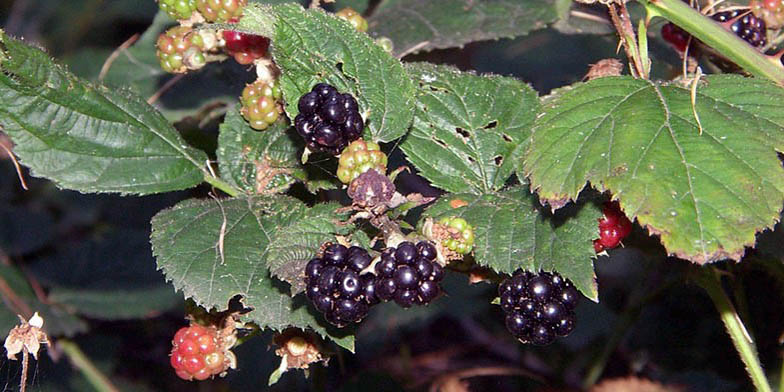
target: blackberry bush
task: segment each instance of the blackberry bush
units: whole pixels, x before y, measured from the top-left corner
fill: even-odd
[[[366,374],[378,372],[395,389],[447,390],[490,385],[502,392],[507,384],[469,378],[524,374],[514,388],[588,390],[623,369],[634,369],[636,377],[684,379],[684,390],[711,390],[681,373],[685,357],[691,370],[721,376],[715,384],[768,392],[781,364],[775,352],[784,308],[774,289],[779,288],[784,196],[784,45],[781,0],[756,0],[740,5],[703,0],[557,1],[511,0],[377,1],[183,0],[112,1],[112,7],[76,7],[83,2],[62,2],[56,7],[20,7],[21,2],[0,8],[11,11],[0,31],[0,177],[0,319],[8,321],[9,375],[19,375],[23,391],[33,354],[41,389],[52,389],[50,375],[63,375],[57,386],[90,384],[97,390],[182,390],[188,382],[220,376],[236,365],[232,346],[238,341],[239,365],[250,375],[216,380],[214,388],[243,391],[261,381],[285,391],[303,389],[301,377],[314,377],[309,389],[374,389]],[[508,329],[520,342],[544,345],[576,328],[575,302],[580,295],[590,299],[580,306],[581,329],[562,344],[533,349],[496,332]],[[78,345],[108,341],[119,350],[102,350],[100,367]],[[732,341],[678,340],[681,336],[720,336],[717,314]],[[181,313],[194,322],[171,341],[169,332],[178,329]],[[149,379],[166,362],[175,369],[168,377]],[[708,295],[676,289],[686,283],[701,286]],[[56,364],[41,349],[54,349],[66,359]],[[494,317],[495,283],[504,318]],[[90,37],[101,37],[95,49],[81,50]],[[622,336],[634,336],[638,344],[623,344]],[[349,351],[362,353],[361,362],[348,358]],[[50,53],[28,42],[52,45]],[[626,252],[603,252],[624,244]],[[595,203],[610,194],[614,203]],[[162,9],[153,21],[148,9]]]
[[[299,134],[305,139],[307,147],[313,151],[322,151],[337,155],[350,143],[360,137],[364,127],[364,122],[360,114],[356,99],[348,93],[339,93],[334,87],[324,83],[319,83],[309,92],[301,97],[298,102],[299,113],[294,120],[294,124]]]
[[[569,335],[575,327],[576,321],[574,309],[579,299],[579,294],[571,282],[563,278],[558,273],[542,272],[536,274],[526,271],[518,271],[510,278],[503,281],[499,287],[500,304],[505,315],[505,324],[510,333],[523,343],[532,343],[538,345],[547,345],[553,342],[555,338]]]

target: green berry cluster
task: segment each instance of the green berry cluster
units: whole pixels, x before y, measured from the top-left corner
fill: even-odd
[[[188,19],[192,16],[193,12],[197,10],[196,4],[196,0],[158,0],[159,8],[172,18],[178,20],[184,20]]]
[[[451,250],[459,254],[464,255],[470,253],[474,244],[474,234],[473,227],[467,223],[465,219],[457,217],[444,217],[437,222],[443,226],[445,226],[452,236],[442,240],[442,245]]]
[[[279,117],[282,111],[280,104],[278,102],[281,98],[281,92],[275,81],[268,81],[258,80],[253,83],[246,86],[240,99],[242,104],[241,113],[253,129],[260,130],[264,130],[276,121]]]
[[[227,22],[231,19],[240,17],[247,2],[247,0],[196,0],[198,10],[207,22]]]
[[[367,20],[354,10],[350,7],[346,7],[335,13],[336,16],[347,21],[357,30],[361,32],[367,32],[368,28],[368,24]]]
[[[206,63],[205,53],[207,46],[205,38],[201,33],[194,31],[191,27],[183,26],[178,26],[170,29],[159,36],[157,43],[157,56],[164,71],[171,73],[181,73],[202,68]]]
[[[343,151],[339,159],[339,165],[337,171],[337,176],[341,182],[348,184],[360,175],[368,170],[374,169],[382,175],[386,174],[387,157],[380,149],[379,144],[372,142],[367,142],[361,139],[358,139],[349,144]]]

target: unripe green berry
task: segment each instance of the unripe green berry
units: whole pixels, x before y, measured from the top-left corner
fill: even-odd
[[[204,55],[204,40],[199,33],[195,32],[191,27],[183,26],[178,26],[168,30],[159,36],[157,43],[157,55],[163,70],[170,73],[184,73],[190,70],[195,70],[203,67],[206,63],[206,59]]]
[[[267,82],[260,79],[255,82],[246,86],[240,99],[242,104],[241,113],[253,129],[260,130],[264,130],[276,121],[279,117],[282,111],[278,101],[281,97],[281,92],[275,81]]]
[[[460,254],[465,254],[470,253],[473,247],[475,238],[474,235],[473,228],[465,219],[457,217],[445,217],[439,220],[439,224],[447,227],[452,235],[452,237],[442,240],[442,245],[451,250]]]
[[[158,2],[159,8],[172,18],[178,20],[185,20],[190,18],[196,9],[196,0],[159,0]]]
[[[380,149],[379,144],[372,142],[368,142],[360,139],[353,142],[343,150],[340,156],[337,174],[341,182],[348,184],[361,174],[373,168],[382,175],[386,174],[387,157]]]
[[[241,16],[244,8],[247,4],[247,0],[196,0],[198,10],[207,22],[226,22],[233,18],[237,18]]]
[[[368,24],[367,20],[354,10],[350,7],[346,7],[335,13],[336,16],[347,21],[357,30],[361,32],[366,32],[368,29]]]

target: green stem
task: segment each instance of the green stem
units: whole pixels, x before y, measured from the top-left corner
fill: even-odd
[[[238,197],[242,192],[231,185],[227,183],[216,177],[214,177],[208,173],[204,173],[204,181],[208,183],[214,187],[222,191],[232,197]]]
[[[119,389],[113,385],[109,379],[98,369],[95,366],[79,347],[76,343],[68,339],[58,339],[58,345],[69,358],[74,367],[80,370],[90,384],[99,392],[119,392]]]
[[[750,338],[741,320],[732,304],[721,286],[721,279],[718,271],[711,267],[705,269],[701,276],[697,279],[697,283],[706,290],[718,311],[728,333],[734,345],[746,367],[746,369],[757,391],[768,392],[772,392],[771,387],[760,364],[754,343]]]
[[[637,0],[645,6],[649,16],[661,16],[676,24],[698,39],[755,76],[768,78],[784,87],[784,68],[779,65],[728,30],[726,30],[713,20],[703,15],[680,0]]]

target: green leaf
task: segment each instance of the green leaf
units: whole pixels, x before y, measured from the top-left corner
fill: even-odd
[[[441,48],[461,47],[470,42],[508,38],[525,35],[531,31],[542,28],[558,18],[556,0],[386,0],[378,6],[369,20],[370,32],[375,36],[389,37],[394,43],[394,53],[398,56]]]
[[[602,78],[559,91],[547,100],[544,114],[538,119],[524,169],[541,198],[556,208],[578,195],[588,182],[601,191],[610,191],[630,218],[635,218],[652,233],[657,234],[670,254],[702,264],[727,258],[740,259],[746,246],[753,246],[756,232],[774,225],[784,202],[784,172],[776,153],[784,151],[784,90],[767,81],[728,75],[706,77],[697,89],[696,108],[702,127],[702,135],[692,109],[689,89],[678,85],[657,84],[628,77]]]
[[[598,296],[593,267],[594,250],[591,239],[598,238],[597,220],[601,215],[600,209],[591,203],[582,203],[558,212],[555,216],[543,215],[535,196],[528,192],[527,187],[519,186],[502,192],[479,195],[464,193],[446,195],[425,211],[424,216],[437,219],[443,216],[464,217],[474,228],[475,238],[474,257],[477,264],[488,267],[498,272],[511,274],[518,269],[534,271],[556,271],[566,278],[570,279],[585,296],[597,302]],[[468,204],[458,208],[451,207],[457,200]]]
[[[149,194],[189,188],[200,183],[203,177],[202,167],[207,158],[206,154],[187,146],[174,129],[160,114],[139,98],[126,93],[111,91],[101,86],[93,86],[73,76],[63,67],[53,62],[46,53],[0,33],[0,101],[0,124],[16,145],[14,150],[22,162],[31,168],[33,175],[51,179],[61,187],[86,192],[117,192],[125,194]]]
[[[175,293],[170,286],[166,284],[160,272],[156,270],[149,246],[149,240],[145,231],[120,229],[103,237],[81,242],[77,245],[65,248],[55,256],[38,260],[30,265],[30,270],[39,282],[48,288],[48,300],[53,303],[63,305],[76,313],[98,319],[109,320],[116,320],[148,317],[170,309],[182,302],[182,298]]]
[[[365,137],[376,142],[389,142],[405,134],[410,124],[413,113],[414,97],[414,86],[399,61],[392,57],[365,34],[357,31],[346,22],[319,9],[304,9],[296,4],[284,4],[273,8],[257,6],[247,8],[244,16],[238,27],[259,33],[272,30],[273,38],[272,54],[282,73],[280,79],[288,115],[292,119],[298,114],[297,103],[300,97],[309,91],[317,82],[326,82],[336,87],[339,91],[350,93],[356,97],[366,122]]]
[[[328,336],[341,346],[353,351],[353,334],[329,327],[319,314],[310,308],[304,296],[290,297],[284,283],[271,277],[267,265],[269,249],[280,229],[295,223],[308,207],[295,199],[280,195],[275,197],[256,197],[219,200],[188,200],[160,213],[153,218],[151,242],[159,267],[176,288],[205,308],[225,309],[230,299],[238,295],[243,297],[243,304],[255,310],[245,315],[247,320],[255,322],[261,327],[281,331],[287,327],[312,328],[323,336]]]
[[[284,118],[263,131],[257,131],[251,128],[240,114],[238,108],[229,111],[220,127],[217,155],[222,178],[229,183],[251,194],[268,192],[275,188],[283,191],[299,177],[305,176],[305,172],[299,161],[302,141]],[[255,189],[266,184],[262,189]]]
[[[339,219],[346,218],[348,214],[335,214],[340,205],[336,203],[329,203],[325,204],[318,204],[311,208],[303,210],[289,225],[279,228],[269,247],[268,264],[271,274],[291,284],[292,296],[305,291],[304,272],[307,262],[317,254],[322,244],[328,241],[335,241],[335,235],[339,234],[343,235],[348,234],[349,226],[339,226]]]
[[[513,172],[516,164],[525,149],[539,106],[537,95],[528,85],[514,78],[495,76],[481,76],[460,72],[450,67],[418,63],[408,67],[409,72],[418,85],[418,97],[412,130],[401,145],[410,162],[435,186],[451,192],[470,191],[476,193],[490,192],[502,188]]]

